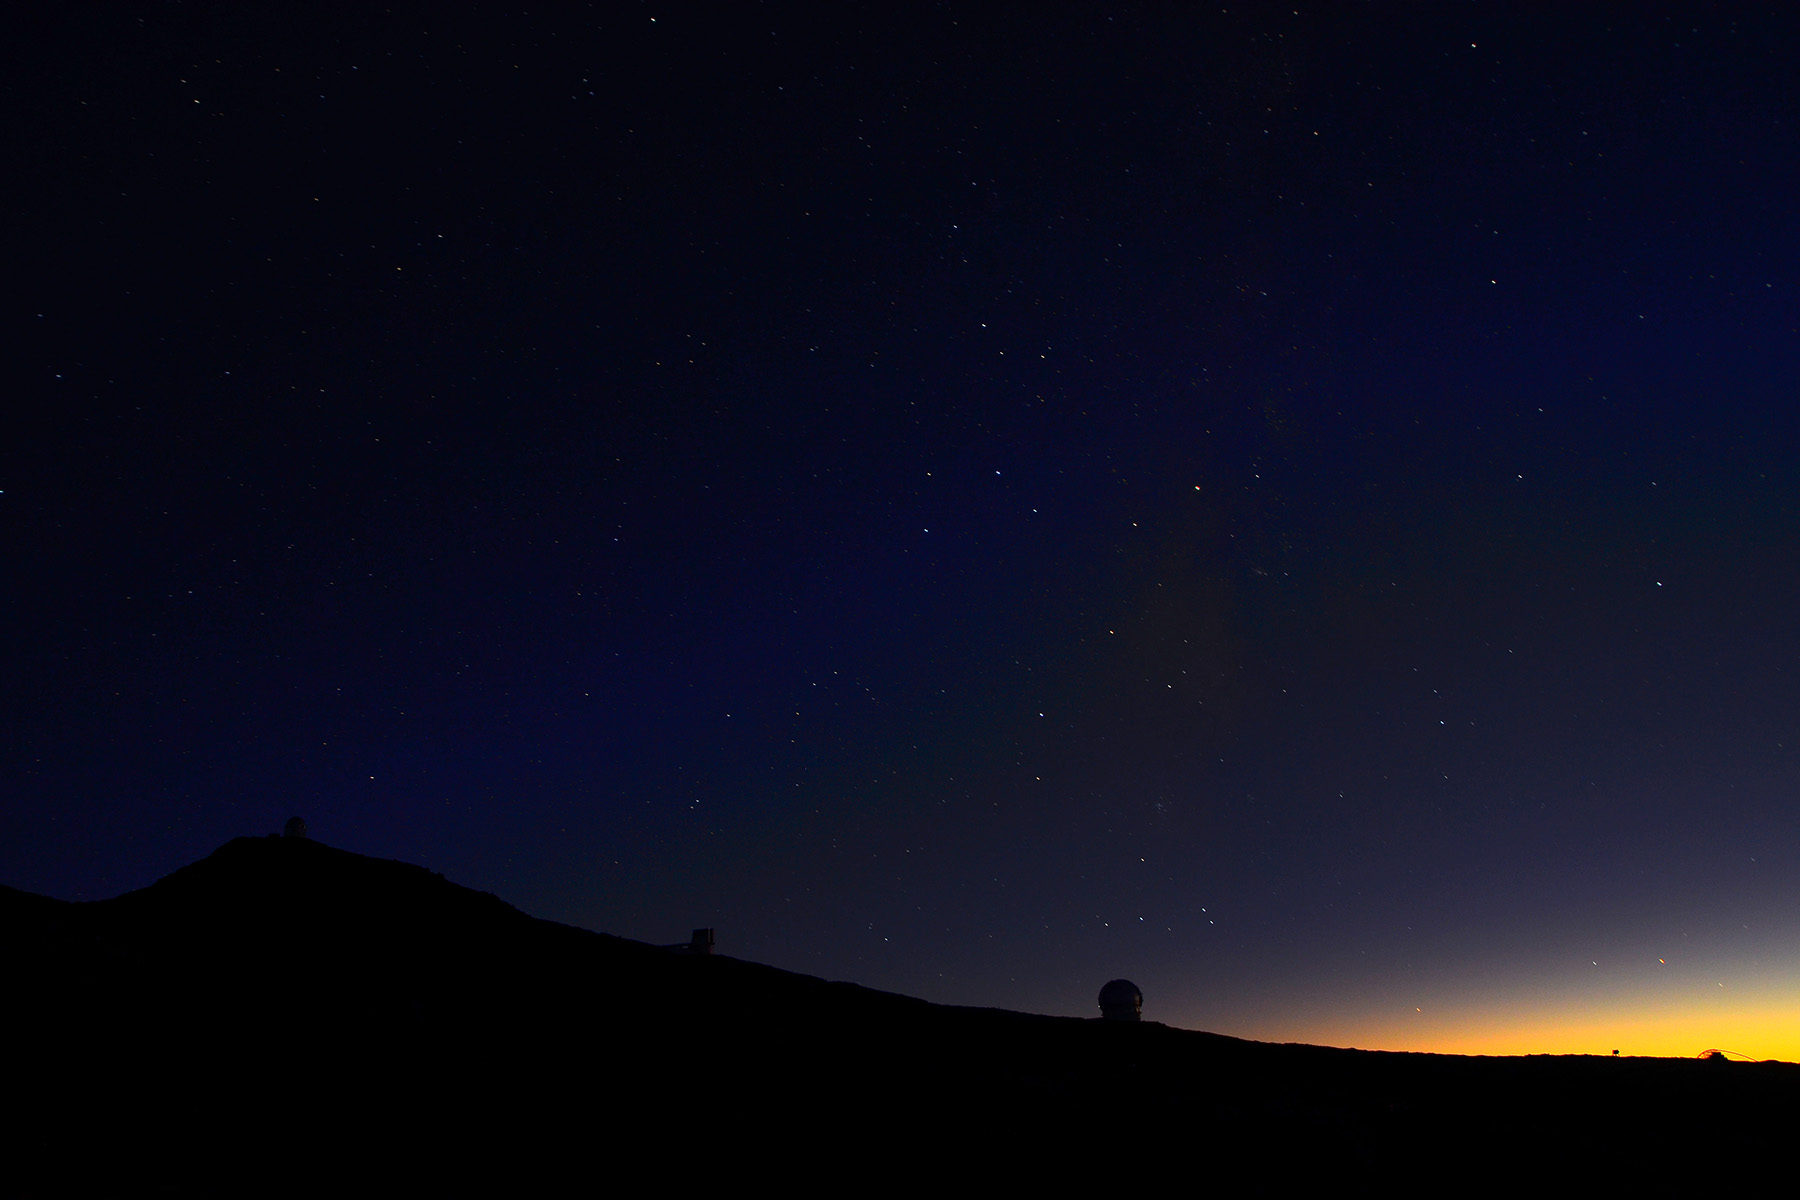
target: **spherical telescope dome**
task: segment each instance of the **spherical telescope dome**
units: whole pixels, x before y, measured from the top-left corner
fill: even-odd
[[[1103,986],[1099,994],[1099,1003],[1104,1019],[1120,1021],[1141,1021],[1142,994],[1135,984],[1126,979],[1114,979]]]

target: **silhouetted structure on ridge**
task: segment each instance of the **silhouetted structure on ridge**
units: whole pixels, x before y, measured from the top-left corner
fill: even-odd
[[[1141,1021],[1142,994],[1135,984],[1126,979],[1114,979],[1103,986],[1099,994],[1098,1002],[1104,1019],[1110,1021]]]
[[[693,930],[691,938],[688,942],[669,945],[662,948],[679,953],[699,955],[710,955],[714,954],[715,938],[715,929],[708,927]]]
[[[6,1027],[33,1031],[10,1049],[7,1195],[251,1194],[340,1190],[342,1178],[397,1180],[414,1191],[550,1194],[594,1173],[596,1127],[603,1166],[677,1161],[708,1190],[738,1190],[753,1173],[790,1177],[811,1192],[869,1176],[871,1150],[913,1191],[972,1169],[1023,1181],[1023,1191],[1117,1189],[1121,1147],[1159,1177],[1182,1178],[1207,1156],[1276,1163],[1306,1191],[1342,1191],[1346,1178],[1467,1179],[1475,1169],[1539,1191],[1543,1175],[1666,1183],[1673,1145],[1786,1145],[1800,1065],[1744,1062],[1593,1055],[1463,1057],[1251,1042],[1142,1020],[1142,991],[1120,978],[1099,992],[1105,1021],[943,1005],[722,956],[695,963],[714,943],[707,930],[666,948],[540,920],[417,866],[286,841],[279,830],[234,842],[138,891],[98,902],[65,902],[0,886],[0,934],[12,972],[0,998]],[[245,1051],[272,1029],[307,1029],[304,1069],[273,1070]],[[701,1155],[689,1124],[669,1118],[696,1105],[697,1081],[716,1124]],[[293,1129],[329,1130],[294,1155]],[[570,1077],[604,1081],[571,1097]]]
[[[283,837],[303,839],[307,838],[307,827],[304,819],[298,816],[293,816],[285,824]]]

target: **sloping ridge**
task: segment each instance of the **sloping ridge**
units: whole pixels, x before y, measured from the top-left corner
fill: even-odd
[[[1596,1138],[1620,1152],[1724,1135],[1739,1141],[1794,1111],[1800,1070],[1785,1066],[1598,1059],[1474,1059],[1266,1045],[1185,1030],[942,1006],[718,956],[692,956],[536,919],[418,866],[368,858],[303,839],[238,839],[140,892],[79,905],[0,888],[0,926],[16,982],[4,995],[7,1029],[28,1031],[8,1079],[28,1116],[16,1129],[23,1177],[49,1192],[72,1169],[85,1191],[152,1186],[184,1191],[319,1187],[351,1171],[396,1186],[559,1184],[573,1174],[645,1164],[734,1178],[761,1170],[838,1181],[873,1170],[925,1177],[974,1165],[1007,1179],[1109,1178],[1121,1163],[1248,1155],[1282,1160],[1284,1173],[1330,1177],[1403,1159],[1425,1173],[1504,1141],[1531,1146],[1536,1162],[1581,1162]]]
[[[250,978],[267,987],[256,1003],[289,1016],[294,1034],[323,1022],[341,1033],[370,1018],[371,1005],[396,1004],[416,1015],[439,1014],[492,1026],[508,1019],[566,1021],[577,1027],[620,1022],[642,1030],[683,1029],[701,1008],[718,1008],[717,1019],[737,1022],[746,1011],[763,1020],[817,1006],[895,1013],[927,1009],[925,1002],[722,957],[696,959],[643,943],[530,917],[491,894],[462,887],[423,867],[359,855],[303,838],[240,838],[147,888],[90,907],[98,937],[151,975],[241,992]],[[348,990],[358,997],[351,1005],[326,999]]]

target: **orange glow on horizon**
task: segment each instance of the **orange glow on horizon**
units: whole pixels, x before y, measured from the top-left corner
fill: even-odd
[[[1792,1016],[1798,989],[1793,979],[1771,977],[1749,982],[1692,982],[1673,990],[1650,988],[1636,993],[1567,994],[1521,993],[1500,999],[1466,995],[1415,996],[1403,1005],[1365,996],[1328,1009],[1318,1006],[1284,1012],[1269,1009],[1243,1021],[1179,1023],[1261,1041],[1292,1042],[1373,1050],[1478,1055],[1564,1055],[1693,1057],[1712,1047],[1752,1059],[1800,1062],[1800,1026]]]
[[[1800,1035],[1791,1027],[1791,1011],[1785,1014],[1763,1012],[1573,1018],[1557,1020],[1547,1015],[1538,1020],[1408,1030],[1371,1024],[1358,1028],[1330,1026],[1287,1036],[1284,1040],[1376,1050],[1495,1056],[1556,1055],[1633,1056],[1691,1058],[1712,1047],[1756,1060],[1800,1061]]]

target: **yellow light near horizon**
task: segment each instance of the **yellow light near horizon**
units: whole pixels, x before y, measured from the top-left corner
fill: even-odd
[[[1785,980],[1773,980],[1732,988],[1717,984],[1714,995],[1694,987],[1682,995],[1652,992],[1638,995],[1516,996],[1504,1001],[1447,998],[1402,1008],[1364,1004],[1331,1011],[1271,1013],[1245,1026],[1217,1030],[1257,1040],[1306,1043],[1374,1050],[1480,1055],[1586,1054],[1606,1057],[1616,1050],[1623,1056],[1692,1057],[1714,1047],[1753,1059],[1800,1062],[1800,1023],[1794,1022],[1795,989]]]
[[[1691,1057],[1713,1047],[1751,1058],[1800,1062],[1800,1031],[1795,1028],[1791,1002],[1784,1005],[1760,1003],[1722,1009],[1715,1005],[1688,1011],[1603,1013],[1543,1010],[1533,1013],[1448,1013],[1437,1019],[1425,1019],[1417,1012],[1413,1022],[1373,1019],[1321,1022],[1273,1036],[1267,1030],[1244,1034],[1262,1040],[1294,1041],[1377,1050],[1478,1055],[1582,1054],[1669,1057]]]

